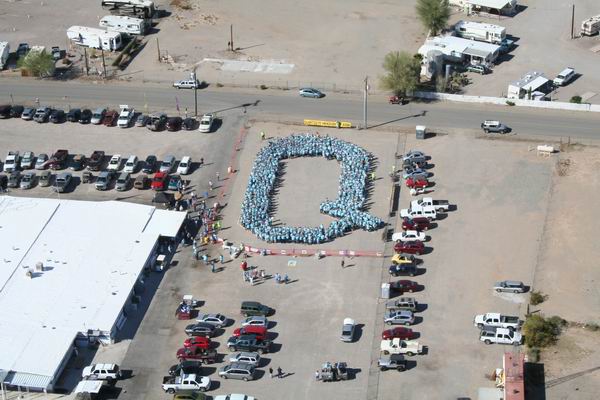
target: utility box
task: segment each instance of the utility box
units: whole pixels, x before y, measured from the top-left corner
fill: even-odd
[[[389,299],[390,297],[390,284],[388,283],[382,283],[381,288],[381,298],[384,299]]]
[[[417,125],[419,126],[416,126],[416,139],[425,139],[426,137],[426,126],[421,125]]]

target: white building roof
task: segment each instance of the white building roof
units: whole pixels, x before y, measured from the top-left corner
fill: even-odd
[[[78,333],[85,334],[90,330],[111,331],[149,257],[159,235],[170,236],[185,217],[185,213],[161,211],[154,222],[155,207],[114,201],[95,202],[49,199],[17,198],[7,196],[0,199],[0,369],[52,377]],[[38,262],[44,263],[44,271],[35,271]],[[33,269],[33,278],[27,277],[26,272]]]
[[[542,72],[536,71],[530,71],[521,78],[520,80],[512,82],[510,85],[516,87],[521,88],[525,90],[529,90],[530,88],[534,90],[538,88],[544,84],[549,81],[543,74]]]
[[[450,36],[437,36],[426,40],[425,44],[419,48],[418,53],[425,56],[432,50],[438,50],[447,55],[452,56],[456,56],[470,52],[473,53],[489,55],[499,51],[499,46],[490,43],[471,40],[449,35]]]

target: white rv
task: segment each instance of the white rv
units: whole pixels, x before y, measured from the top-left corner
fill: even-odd
[[[101,29],[79,26],[72,26],[67,31],[68,38],[76,44],[87,47],[111,51],[117,50],[121,48],[123,43],[122,40],[121,33],[113,31],[106,31]]]
[[[501,26],[491,24],[468,21],[459,21],[455,24],[454,28],[456,35],[464,38],[487,42],[495,44],[501,43],[506,36],[506,28]]]
[[[594,35],[599,32],[600,32],[600,15],[598,15],[583,21],[581,27],[581,35],[590,36]]]
[[[99,23],[99,26],[108,30],[119,32],[124,34],[139,35],[144,35],[150,26],[150,20],[118,15],[110,15],[102,18]]]
[[[8,42],[0,42],[0,70],[4,69],[9,57],[10,51],[10,46]]]
[[[143,18],[152,18],[156,10],[153,1],[147,0],[102,0],[101,3],[102,8],[109,10],[112,14],[133,16]]]

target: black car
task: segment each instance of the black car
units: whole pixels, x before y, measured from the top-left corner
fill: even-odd
[[[2,174],[0,174],[0,191],[5,191],[7,187],[8,179],[8,178],[6,175]]]
[[[403,263],[401,264],[392,265],[389,267],[389,271],[390,275],[395,276],[415,276],[417,273],[417,269],[415,265],[411,263]]]
[[[168,131],[178,131],[181,129],[182,123],[183,121],[181,117],[172,117],[167,120],[166,127]]]
[[[78,108],[73,108],[75,109],[71,109],[67,114],[67,121],[72,122],[79,122],[81,115],[81,110]]]
[[[184,130],[194,130],[196,127],[196,120],[193,118],[189,117],[184,119],[182,125]]]
[[[90,171],[97,171],[101,170],[103,165],[104,161],[105,152],[96,150],[91,155],[87,161],[87,169]]]
[[[214,333],[216,328],[212,325],[207,323],[198,322],[198,323],[188,325],[185,329],[185,333],[189,336],[196,336],[211,337]]]
[[[270,347],[271,343],[269,340],[261,340],[257,339],[255,335],[243,335],[239,336],[233,336],[229,338],[227,342],[227,346],[230,351],[238,351],[257,352],[261,354],[269,352]]]
[[[29,52],[30,48],[28,44],[29,43],[20,43],[18,46],[16,53],[18,57],[19,58],[23,57]]]
[[[79,123],[84,124],[90,123],[92,116],[92,111],[88,109],[83,109],[81,112],[79,119]]]
[[[15,118],[20,118],[24,110],[24,107],[20,105],[14,105],[11,107],[10,116],[10,117]]]
[[[157,157],[153,155],[149,155],[145,160],[143,165],[142,172],[149,174],[154,173],[155,169],[156,169]]]
[[[56,124],[56,123],[60,123],[64,122],[65,118],[65,113],[64,111],[60,109],[53,110],[50,116],[49,121]]]
[[[184,374],[201,374],[201,362],[193,360],[186,360],[188,361],[183,361],[178,364],[174,365],[169,368],[168,374],[172,376],[179,376],[183,373]]]
[[[11,110],[11,106],[9,105],[0,105],[0,118],[4,119],[9,118],[10,118]]]

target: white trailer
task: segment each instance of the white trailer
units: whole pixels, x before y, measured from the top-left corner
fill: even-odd
[[[67,31],[68,38],[76,44],[87,47],[111,51],[115,51],[121,48],[123,43],[121,33],[113,31],[106,31],[101,29],[79,26],[72,26]]]
[[[104,16],[99,22],[99,26],[108,30],[119,32],[124,34],[139,35],[144,35],[150,26],[150,20],[146,19],[117,15]]]
[[[0,70],[4,69],[9,57],[10,51],[10,46],[8,42],[0,42]]]
[[[111,14],[132,16],[144,18],[152,18],[156,10],[155,7],[154,2],[149,0],[102,0],[101,3],[102,8],[109,10]]]
[[[581,35],[590,36],[594,35],[599,32],[600,32],[600,15],[598,15],[583,21],[581,25]]]
[[[506,36],[506,28],[498,25],[468,21],[464,21],[460,20],[455,24],[454,29],[456,35],[465,38],[497,44],[501,43]]]

